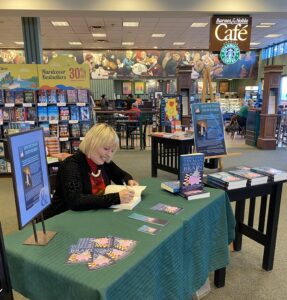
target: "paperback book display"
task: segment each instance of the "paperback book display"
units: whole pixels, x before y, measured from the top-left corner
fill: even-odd
[[[268,179],[271,181],[275,181],[273,182],[287,180],[287,171],[285,171],[265,166],[267,167],[262,166],[264,167],[255,167],[251,168],[251,171],[268,176]]]
[[[245,187],[246,187],[247,183],[247,179],[242,177],[236,176],[230,173],[222,171],[223,172],[219,172],[207,175],[207,182],[223,187],[229,190],[234,189]]]
[[[210,196],[210,193],[203,190],[203,179],[204,157],[204,153],[194,153],[190,154],[180,155],[180,166],[179,170],[180,174],[180,194],[188,200],[190,200],[208,197]]]
[[[180,182],[178,181],[169,181],[167,182],[162,182],[161,184],[161,188],[172,193],[179,193],[180,191]]]
[[[66,262],[68,264],[87,264],[88,270],[95,270],[112,265],[116,263],[120,260],[126,257],[132,253],[137,244],[135,240],[128,239],[124,239],[119,237],[105,236],[107,237],[93,238],[80,238],[77,243],[78,244],[71,245],[68,251],[68,256]]]
[[[252,186],[262,184],[267,183],[268,177],[268,176],[261,174],[253,172],[249,169],[243,168],[245,169],[230,170],[229,173],[239,177],[246,178],[247,180],[247,184],[248,186]]]

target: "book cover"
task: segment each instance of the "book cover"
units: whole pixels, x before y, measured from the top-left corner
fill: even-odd
[[[39,126],[41,128],[43,128],[44,135],[45,137],[49,137],[50,136],[50,132],[49,123],[40,123]]]
[[[3,120],[4,122],[8,122],[11,121],[11,122],[15,121],[15,112],[13,107],[4,107],[3,112]]]
[[[4,157],[5,156],[4,147],[4,142],[2,141],[0,141],[0,157]]]
[[[88,103],[88,90],[86,89],[79,89],[77,90],[78,92],[78,102],[81,103]]]
[[[2,125],[4,120],[3,117],[3,110],[4,109],[0,108],[0,125]],[[1,131],[1,130],[0,129],[0,131]]]
[[[4,94],[4,90],[1,90],[0,88],[0,105],[4,104],[4,97],[5,99]]]
[[[18,122],[24,122],[27,118],[26,109],[23,107],[15,107],[15,121]]]
[[[48,112],[47,107],[43,106],[39,106],[37,107],[38,113],[38,117],[39,121],[47,121],[48,119]]]
[[[58,125],[56,124],[49,124],[49,132],[51,137],[57,137],[59,136]]]
[[[15,104],[22,104],[24,101],[24,95],[23,91],[15,91]]]
[[[167,205],[163,203],[159,203],[150,208],[153,209],[151,210],[163,212],[168,214],[175,215],[182,211],[183,209],[184,208],[173,206]]]
[[[48,103],[52,104],[56,104],[57,102],[57,90],[47,90],[47,93]]]
[[[24,103],[35,103],[35,92],[33,91],[24,91]]]
[[[48,106],[47,113],[48,113],[48,117],[49,121],[55,121],[59,120],[59,114],[58,107],[56,106]]]
[[[273,168],[271,167],[263,166],[261,167],[255,167],[251,168],[251,171],[266,175],[267,175],[270,181],[274,181],[287,180],[287,171],[285,171]]]
[[[6,173],[7,171],[7,167],[5,158],[0,158],[0,173]]]
[[[71,141],[71,153],[73,153],[77,152],[79,148],[80,142],[79,140],[75,140]]]
[[[67,102],[70,103],[77,103],[78,101],[78,94],[76,89],[72,89],[74,90],[67,90]]]
[[[201,193],[203,190],[203,179],[204,157],[204,153],[194,153],[192,154],[180,155],[180,166],[179,170],[180,174],[180,194],[187,198],[195,193]]]
[[[80,119],[83,121],[89,121],[90,119],[90,114],[89,107],[83,106],[84,107],[80,107]]]
[[[88,123],[82,123],[80,126],[80,135],[81,137],[85,137],[86,133],[88,132],[90,128],[90,124]]]
[[[242,177],[247,179],[247,183],[250,185],[261,184],[266,183],[268,180],[268,176],[258,173],[250,171],[252,170],[242,169],[237,169],[235,170],[230,170],[229,173],[230,173],[237,176]]]
[[[65,90],[63,90],[57,89],[59,90],[56,90],[57,95],[57,99],[58,103],[66,103],[67,101],[67,94]]]
[[[5,90],[5,103],[15,103],[15,91],[9,90]]]
[[[65,142],[60,142],[60,146],[62,154],[63,153],[71,153],[71,145],[70,141],[63,141]]]
[[[41,89],[37,91],[38,101],[40,103],[47,103],[48,101],[47,94],[47,90],[45,90]]]
[[[70,120],[80,120],[79,107],[77,106],[72,105],[74,106],[70,106]]]
[[[27,120],[30,121],[37,121],[37,114],[36,107],[28,107],[27,110]]]
[[[247,179],[241,178],[243,177],[236,176],[227,172],[223,171],[221,172],[217,172],[212,174],[208,174],[207,177],[207,181],[218,185],[224,187],[225,187],[228,189],[233,189],[242,187],[246,187],[247,183]]]
[[[179,193],[180,191],[180,182],[178,181],[169,181],[167,182],[162,182],[161,184],[161,188],[172,193]]]
[[[69,137],[69,124],[59,124],[59,135],[60,139],[62,136],[62,138]]]
[[[70,118],[70,111],[68,107],[64,106],[60,106],[59,109],[59,119],[62,121],[69,120]]]
[[[70,136],[75,138],[79,138],[81,136],[80,133],[80,127],[79,123],[74,123],[76,124],[70,124]]]
[[[162,226],[166,226],[168,223],[168,221],[159,218],[151,217],[136,213],[132,213],[132,214],[128,216],[130,218],[141,221],[145,222]]]

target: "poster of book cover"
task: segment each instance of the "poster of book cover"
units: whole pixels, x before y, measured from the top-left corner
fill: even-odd
[[[205,154],[205,156],[210,156],[226,154],[226,149],[224,137],[224,133],[223,120],[221,112],[220,105],[217,101],[213,103],[196,103],[191,106],[192,120],[194,128],[194,141],[196,152],[200,152]]]
[[[170,128],[175,129],[175,124],[181,124],[181,98],[179,97],[173,97],[171,98],[165,98],[161,100],[160,111],[160,122],[161,126],[172,127]]]

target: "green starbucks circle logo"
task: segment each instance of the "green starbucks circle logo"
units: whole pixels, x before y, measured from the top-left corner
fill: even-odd
[[[240,57],[240,50],[237,44],[235,43],[233,43],[229,42],[231,43],[226,43],[221,49],[220,53],[220,57],[223,63],[228,64],[234,64]]]

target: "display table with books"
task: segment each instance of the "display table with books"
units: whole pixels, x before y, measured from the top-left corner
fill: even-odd
[[[215,272],[215,284],[219,287],[224,286],[225,268],[229,262],[229,249],[228,245],[234,238],[235,220],[227,194],[223,191],[218,189],[206,188],[210,193],[210,197],[198,200],[188,201],[180,196],[171,194],[160,189],[161,180],[150,178],[140,181],[141,185],[147,186],[142,195],[142,200],[132,211],[126,210],[115,212],[111,209],[92,210],[79,212],[68,211],[45,221],[46,229],[57,231],[56,235],[47,246],[43,247],[23,245],[23,241],[32,234],[32,227],[28,226],[21,231],[5,237],[5,243],[13,288],[30,299],[164,299],[191,299],[193,294],[204,284],[209,272]],[[89,270],[86,264],[67,264],[69,248],[82,238],[87,237],[106,237],[109,236],[116,237],[137,242],[130,254],[116,263],[106,267],[94,270]],[[150,217],[149,219],[164,220],[168,223],[164,226],[155,223],[151,226],[159,232],[155,236],[138,230],[144,226],[149,224],[139,219],[137,215]],[[161,211],[165,204],[170,206],[168,212],[176,210],[176,214]]]
[[[231,202],[236,202],[235,207],[236,229],[236,236],[233,244],[235,251],[240,251],[242,247],[242,235],[246,236],[258,243],[264,246],[262,268],[268,272],[273,269],[277,233],[281,200],[282,188],[283,184],[286,180],[287,172],[280,172],[279,179],[270,175],[268,177],[268,181],[261,183],[251,182],[254,178],[250,180],[241,178],[239,183],[237,186],[236,180],[230,179],[235,177],[233,170],[238,174],[238,170],[233,169],[228,172],[221,172],[209,175],[204,179],[206,186],[213,187],[225,190],[227,193]],[[259,208],[258,217],[258,222],[254,222],[256,207]],[[249,198],[249,205],[248,212],[245,209],[245,205]],[[245,222],[245,213],[248,213],[248,219]],[[260,202],[260,206],[256,206],[256,202]],[[217,181],[220,176],[221,178],[221,182]],[[256,168],[250,170],[255,171]]]

